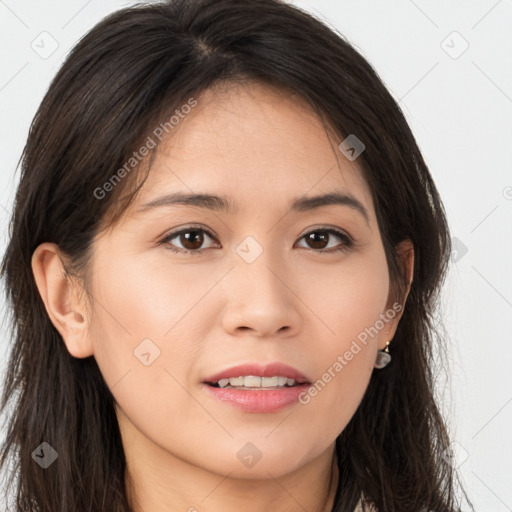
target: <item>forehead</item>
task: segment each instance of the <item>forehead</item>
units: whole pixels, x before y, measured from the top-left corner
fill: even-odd
[[[156,148],[157,153],[147,179],[137,201],[139,207],[165,192],[208,193],[231,197],[237,210],[294,198],[343,191],[349,192],[365,205],[371,218],[373,211],[370,191],[357,163],[347,160],[338,149],[341,139],[327,130],[318,117],[302,99],[285,91],[262,84],[226,84],[206,91],[197,98],[197,106],[185,115],[181,116],[178,123]]]

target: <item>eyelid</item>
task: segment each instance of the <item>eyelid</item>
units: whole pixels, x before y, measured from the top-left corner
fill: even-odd
[[[171,230],[171,231],[163,235],[166,239],[167,238],[171,237],[172,238],[184,232],[190,231],[194,230],[203,231],[209,235],[210,237],[214,238],[215,236],[209,229],[204,227],[205,226],[192,224],[191,225],[187,225],[182,227],[175,230]]]
[[[348,234],[345,230],[334,226],[326,225],[316,225],[308,228],[299,236],[299,239],[303,237],[309,233],[317,231],[332,232],[336,233],[340,236],[343,236],[352,241],[353,241],[352,236]]]

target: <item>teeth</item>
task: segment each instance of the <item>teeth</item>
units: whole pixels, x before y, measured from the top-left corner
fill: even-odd
[[[227,380],[230,385],[233,386],[243,386],[244,384],[244,378],[242,377],[235,377],[237,378],[224,379],[222,380]]]
[[[226,388],[227,386],[234,387],[259,388],[271,388],[276,387],[293,386],[296,380],[280,376],[266,377],[254,376],[250,376],[242,376],[231,378],[220,379],[218,382],[219,388]]]
[[[246,376],[245,378],[244,376],[244,381],[243,386],[246,387],[261,387],[262,382],[262,378],[257,376]]]
[[[261,382],[261,386],[264,387],[274,387],[278,385],[278,377],[262,377]]]

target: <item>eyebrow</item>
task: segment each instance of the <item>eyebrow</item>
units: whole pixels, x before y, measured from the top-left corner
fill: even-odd
[[[190,193],[176,192],[155,199],[142,205],[137,211],[146,211],[158,207],[178,205],[185,205],[208,209],[216,212],[235,213],[238,211],[235,205],[229,197],[203,193]],[[323,207],[331,205],[339,205],[346,206],[360,213],[364,218],[367,224],[369,224],[369,215],[367,210],[363,204],[351,194],[344,192],[336,192],[321,195],[295,198],[291,204],[291,211],[301,212],[310,211]]]

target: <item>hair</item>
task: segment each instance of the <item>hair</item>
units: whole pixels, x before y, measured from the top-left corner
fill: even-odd
[[[6,438],[0,453],[0,470],[13,461],[8,488],[14,487],[15,511],[68,512],[129,512],[130,508],[125,481],[126,462],[112,396],[93,356],[81,359],[71,356],[46,311],[31,270],[31,256],[41,242],[54,242],[66,258],[66,277],[77,277],[87,291],[88,264],[96,235],[113,227],[134,199],[148,175],[151,166],[139,165],[100,199],[96,191],[111,179],[160,123],[190,99],[219,84],[259,82],[299,96],[339,138],[355,134],[366,146],[357,161],[371,192],[388,266],[391,288],[402,305],[408,283],[395,246],[408,238],[414,247],[414,279],[390,350],[393,360],[385,369],[374,371],[359,407],[336,441],[339,479],[333,511],[352,511],[361,495],[379,512],[458,511],[462,499],[469,502],[447,454],[451,440],[434,396],[438,357],[445,348],[437,317],[440,288],[444,280],[451,251],[449,229],[441,199],[414,137],[398,105],[369,63],[337,32],[312,15],[281,0],[173,0],[121,9],[105,18],[78,42],[53,80],[33,120],[21,160],[21,174],[9,229],[9,239],[1,270],[11,311],[12,346],[0,409],[4,413],[11,402]],[[43,442],[48,442],[59,454],[58,462],[43,471],[30,455]]]

